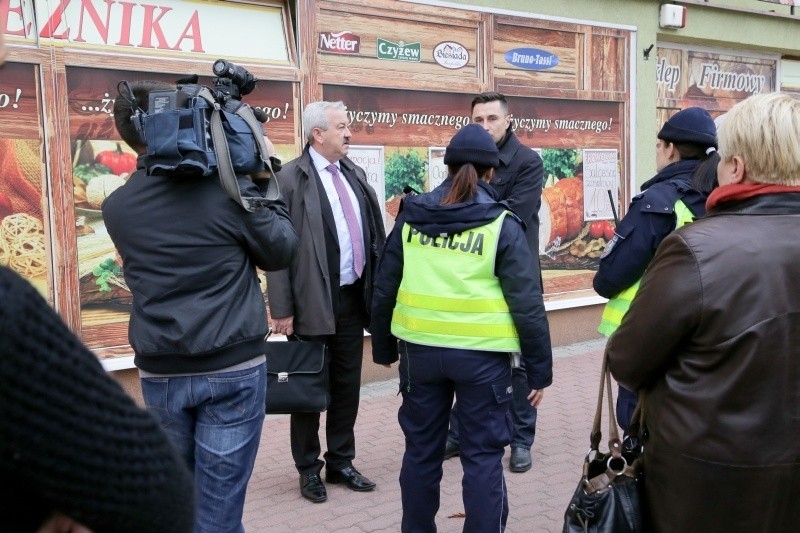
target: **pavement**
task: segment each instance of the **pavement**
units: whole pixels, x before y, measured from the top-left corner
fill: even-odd
[[[247,532],[294,533],[314,532],[391,533],[399,532],[402,512],[398,478],[404,447],[404,440],[396,416],[401,400],[397,378],[365,384],[362,388],[360,408],[356,426],[356,458],[353,466],[378,485],[372,492],[354,492],[341,485],[327,485],[328,502],[315,504],[303,499],[299,492],[298,475],[293,465],[289,442],[289,415],[272,415],[267,417],[253,474],[249,483],[243,521]],[[533,468],[524,474],[508,472],[508,448],[504,457],[505,477],[509,495],[508,533],[549,532],[556,533],[562,531],[564,511],[579,481],[583,459],[589,447],[589,436],[597,398],[601,360],[605,338],[554,348],[554,382],[546,391],[538,415],[536,438],[533,448]],[[440,509],[436,521],[438,532],[462,532],[464,511],[461,496],[462,467],[457,457],[444,462]],[[324,431],[320,431],[324,451]]]

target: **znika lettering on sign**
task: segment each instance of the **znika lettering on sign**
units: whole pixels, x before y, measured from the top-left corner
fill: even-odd
[[[194,57],[205,61],[212,57],[230,57],[289,62],[289,54],[284,37],[284,22],[281,7],[252,5],[246,7],[246,16],[242,16],[242,5],[231,2],[189,2],[178,0],[156,0],[145,2],[112,0],[0,0],[0,33],[35,42],[66,43],[73,47],[126,49],[126,52],[149,54],[155,51],[168,55]]]

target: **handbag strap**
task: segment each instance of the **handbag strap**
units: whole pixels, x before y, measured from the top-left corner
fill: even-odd
[[[590,450],[599,451],[599,444],[602,437],[602,433],[600,428],[601,424],[603,410],[602,406],[605,392],[605,397],[608,403],[609,446],[609,450],[613,458],[617,458],[621,457],[621,442],[615,420],[615,412],[610,372],[608,368],[608,354],[604,353],[600,376],[600,381],[597,404],[592,429],[590,436]]]

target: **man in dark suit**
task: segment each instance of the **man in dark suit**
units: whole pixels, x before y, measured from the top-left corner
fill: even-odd
[[[521,144],[511,127],[511,117],[505,96],[496,92],[483,92],[472,100],[472,122],[479,124],[491,135],[499,150],[500,162],[490,183],[499,200],[504,200],[526,225],[525,232],[527,243],[535,260],[539,257],[538,231],[539,227],[538,211],[540,206],[543,181],[543,166],[541,158],[536,152]],[[514,429],[512,437],[509,465],[510,472],[524,472],[530,470],[532,462],[530,449],[534,442],[537,411],[526,398],[527,391],[524,365],[519,361],[512,369],[513,397],[510,411]],[[457,421],[454,408],[450,421],[450,427],[445,454],[445,459],[459,454]]]
[[[327,483],[343,483],[354,491],[371,491],[376,485],[357,471],[352,464],[355,454],[354,426],[358,412],[364,329],[368,326],[374,262],[385,241],[385,232],[376,194],[367,182],[365,172],[347,157],[350,139],[346,109],[343,102],[322,102],[310,103],[303,112],[303,126],[308,142],[301,156],[285,165],[277,176],[295,228],[300,238],[300,249],[289,269],[267,273],[268,296],[274,333],[322,340],[326,343],[329,368],[330,403],[327,413],[326,431],[327,447],[323,462],[320,458],[319,413],[291,414],[291,445],[293,457],[300,476],[301,495],[312,502],[324,502],[328,495],[320,476],[324,464]]]

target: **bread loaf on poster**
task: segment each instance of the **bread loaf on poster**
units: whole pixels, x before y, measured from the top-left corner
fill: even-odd
[[[585,224],[583,214],[583,181],[576,177],[559,179],[555,186],[545,188],[542,192],[542,200],[539,215],[540,224],[539,229],[539,253],[543,254],[553,246],[559,247],[580,234]]]
[[[32,216],[25,213],[16,213],[4,217],[0,225],[0,264],[10,267],[24,277],[31,278],[45,274],[47,270],[45,238],[43,225],[41,221]]]

